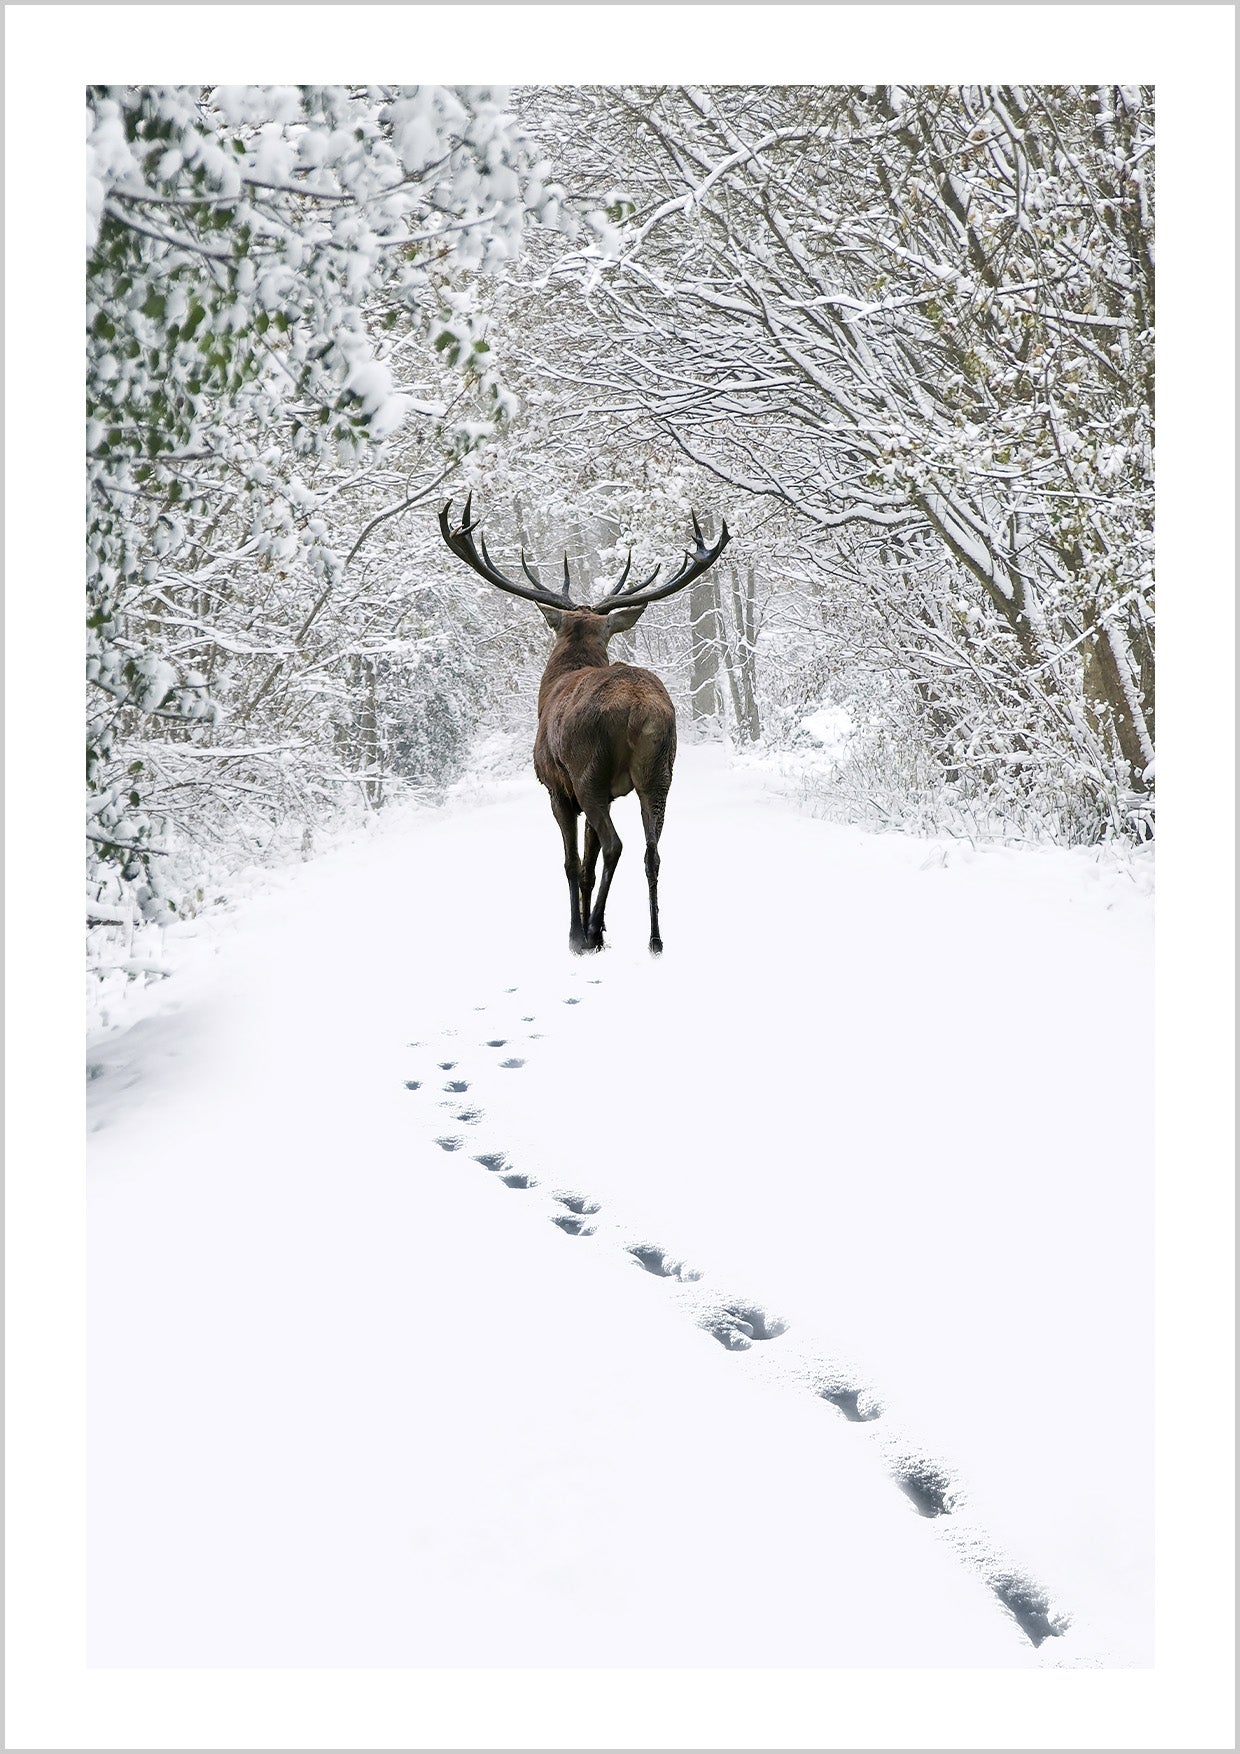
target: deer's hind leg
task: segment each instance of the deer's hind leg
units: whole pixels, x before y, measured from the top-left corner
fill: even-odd
[[[652,954],[661,954],[663,949],[659,920],[658,899],[658,877],[660,866],[658,843],[663,828],[666,806],[666,790],[639,791],[639,801],[646,844],[645,861],[649,897],[650,919],[650,933],[649,948]]]
[[[597,861],[600,849],[600,844],[598,836],[587,818],[585,822],[583,838],[584,846],[580,878],[580,910],[583,923],[589,919],[591,908],[591,901],[594,885]]]
[[[551,806],[562,834],[565,855],[564,866],[570,893],[570,948],[576,953],[581,953],[586,947],[586,933],[583,919],[580,865],[577,836],[578,806],[571,796],[552,790],[550,794]]]
[[[602,853],[603,869],[597,893],[585,929],[585,948],[593,950],[602,949],[606,901],[623,845],[611,819],[610,799],[606,790],[592,792],[582,799],[582,809],[588,822],[587,837],[592,832]]]

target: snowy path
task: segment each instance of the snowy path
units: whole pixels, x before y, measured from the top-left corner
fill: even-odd
[[[1151,1661],[1152,1261],[1150,905],[1129,872],[1082,854],[943,848],[811,822],[705,749],[680,759],[663,848],[664,959],[647,958],[636,812],[616,811],[625,839],[603,957],[571,959],[555,825],[533,780],[509,783],[491,801],[419,816],[273,880],[268,892],[199,931],[160,1011],[92,1048],[89,1245],[90,1660],[143,1665],[1029,1666]]]

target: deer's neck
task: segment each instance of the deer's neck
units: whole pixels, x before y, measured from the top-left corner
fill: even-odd
[[[605,641],[595,634],[595,638],[579,637],[562,638],[557,640],[544,670],[539,690],[538,705],[541,712],[549,693],[556,683],[566,675],[585,669],[610,667]]]

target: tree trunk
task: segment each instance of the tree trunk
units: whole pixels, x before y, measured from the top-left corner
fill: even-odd
[[[359,695],[358,726],[358,748],[359,766],[365,776],[362,782],[363,796],[374,809],[382,804],[383,783],[382,776],[382,749],[379,734],[376,677],[376,667],[373,658],[363,657],[358,660],[357,681]]]
[[[750,741],[758,741],[762,733],[757,702],[756,675],[756,587],[755,570],[752,564],[747,570],[744,595],[741,591],[737,566],[733,563],[731,570],[731,583],[737,635],[738,666],[744,707],[744,728]]]
[[[737,677],[737,665],[732,653],[730,642],[725,638],[721,644],[724,671],[727,679],[733,712],[733,719],[738,738],[745,734],[745,715]]]
[[[690,669],[690,690],[692,719],[698,723],[718,722],[722,711],[718,682],[719,652],[719,632],[716,594],[713,575],[704,575],[690,583],[688,597],[691,638]]]
[[[1154,759],[1151,718],[1142,684],[1145,671],[1152,683],[1152,662],[1144,666],[1133,662],[1124,628],[1114,619],[1099,626],[1091,609],[1086,618],[1087,625],[1096,629],[1093,639],[1086,643],[1083,682],[1087,705],[1091,706],[1096,721],[1105,720],[1112,729],[1121,754],[1131,770],[1131,780],[1134,791],[1147,790],[1145,771]]]

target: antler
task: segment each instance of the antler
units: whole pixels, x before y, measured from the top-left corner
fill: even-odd
[[[578,605],[571,600],[568,556],[564,556],[564,583],[559,596],[542,586],[528,565],[523,549],[521,553],[521,567],[532,588],[505,577],[491,560],[479,524],[471,521],[472,490],[466,499],[460,525],[455,531],[450,528],[451,500],[439,512],[440,533],[452,552],[491,583],[519,597],[561,610],[588,607],[598,614],[608,614],[612,609],[636,607],[664,598],[685,587],[717,561],[731,538],[725,520],[718,541],[708,548],[695,512],[691,513],[695,537],[695,552],[684,552],[684,563],[678,572],[658,587],[650,589],[662,568],[661,564],[643,581],[625,589],[632,563],[631,549],[618,581],[597,605]]]
[[[521,553],[522,569],[534,588],[529,588],[506,577],[491,561],[478,523],[471,523],[472,490],[466,499],[461,524],[454,532],[450,527],[451,500],[440,511],[438,520],[443,539],[452,552],[491,583],[506,591],[526,599],[562,610],[580,607],[572,602],[569,592],[569,575],[567,554],[564,559],[564,583],[562,593],[558,595],[544,588],[529,568],[523,549]],[[474,531],[478,531],[478,545],[473,541]]]
[[[713,548],[706,545],[696,514],[691,512],[696,546],[693,554],[685,551],[684,564],[674,576],[655,589],[648,589],[662,567],[657,567],[648,579],[626,591],[622,591],[631,563],[631,556],[617,585],[596,612],[605,613],[613,609],[641,606],[670,595],[684,587],[701,575],[718,560],[731,537],[725,521],[721,524],[721,534]]]

